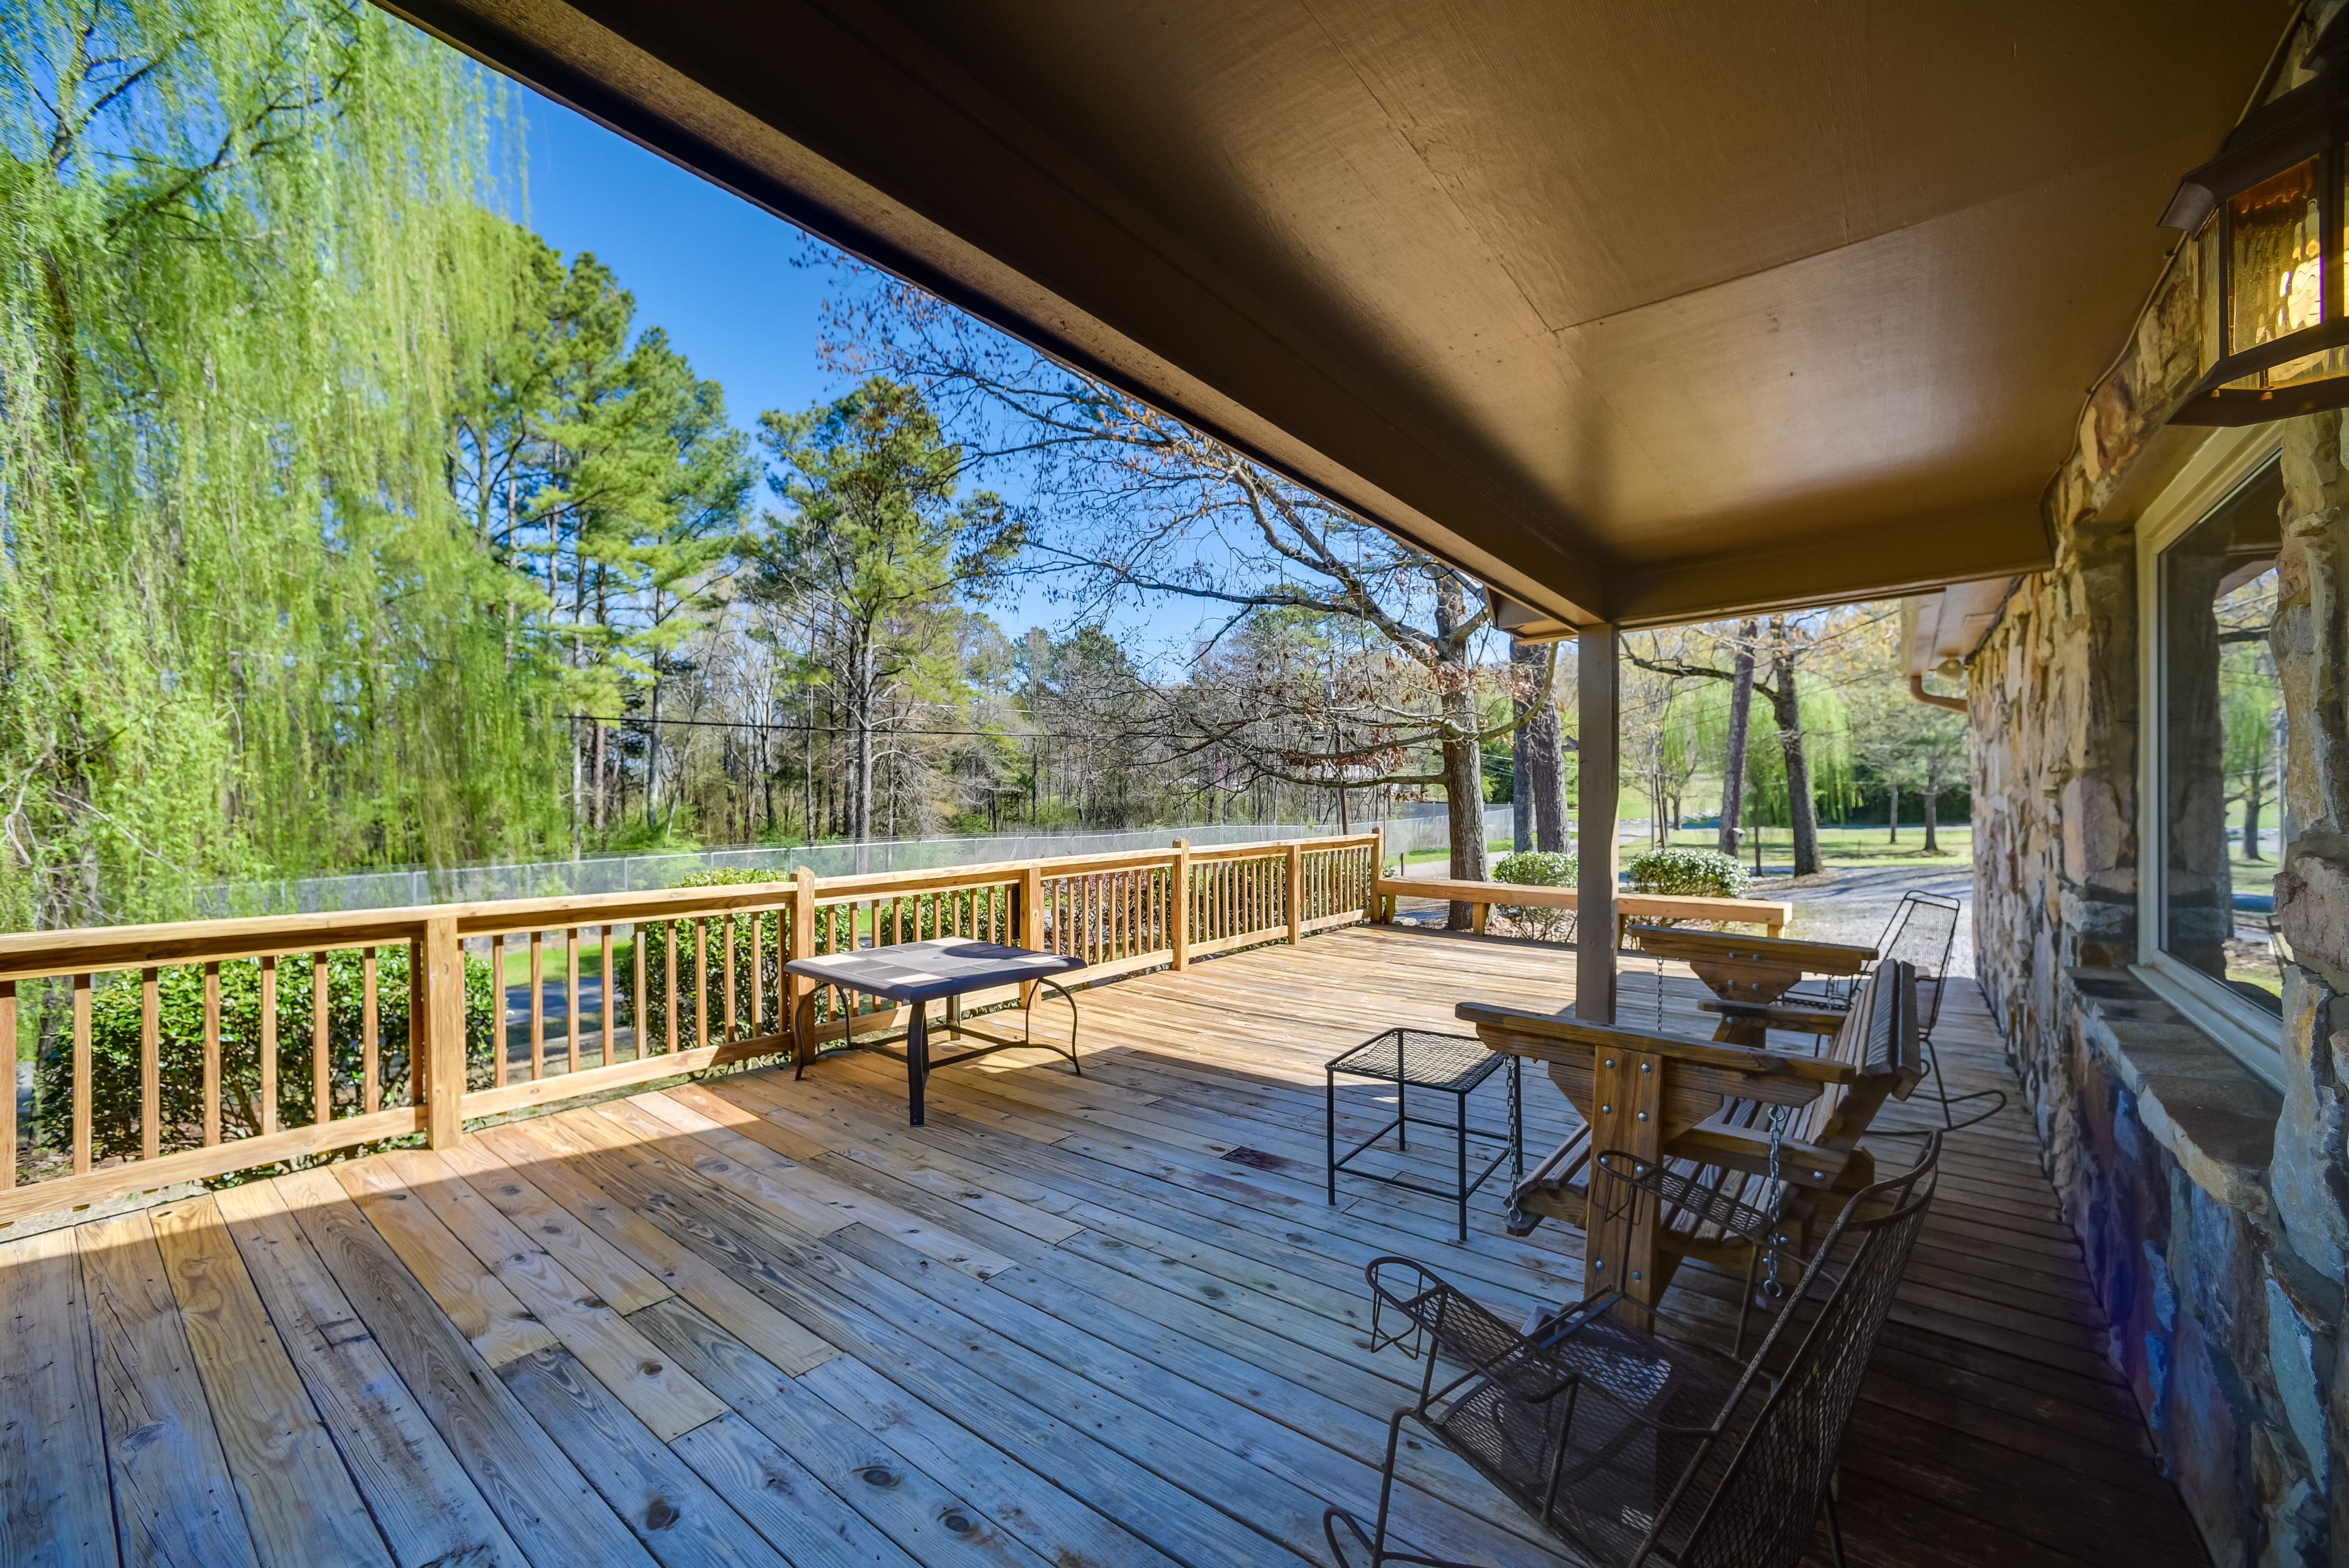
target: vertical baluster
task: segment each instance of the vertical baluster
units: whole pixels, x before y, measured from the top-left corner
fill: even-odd
[[[580,1069],[581,1032],[579,928],[567,928],[564,934],[566,987],[566,1010],[564,1044],[564,1068],[566,1072],[574,1072]]]
[[[723,922],[724,950],[722,965],[723,1002],[723,1041],[730,1043],[737,1037],[736,963],[737,916],[730,912]]]
[[[677,937],[677,922],[672,919],[665,923],[666,960],[665,981],[667,995],[666,1031],[666,1051],[673,1055],[678,1049],[678,1023],[679,990],[678,982],[678,946]]]
[[[764,978],[759,960],[759,937],[766,925],[766,917],[760,909],[750,911],[750,1037],[759,1040],[759,1031],[766,1019],[766,999],[759,989],[759,981]]]
[[[140,1093],[141,1158],[150,1161],[160,1155],[160,970],[151,967],[141,971]],[[264,1100],[264,1131],[274,1130],[269,1103]],[[9,1037],[9,1061],[14,1062],[14,1034]],[[8,1086],[13,1102],[13,1084]]]
[[[611,924],[597,927],[599,960],[598,982],[598,1031],[600,1038],[599,1064],[609,1065],[615,1059],[614,1027],[614,1006],[616,991],[615,932]]]
[[[271,954],[260,960],[260,1027],[258,1046],[262,1129],[264,1134],[278,1131],[279,1116],[277,984],[278,979],[278,957]]]
[[[378,949],[370,945],[362,950],[363,995],[362,1005],[362,1081],[358,1114],[369,1115],[380,1108]]]
[[[491,967],[495,1042],[492,1068],[492,1082],[495,1086],[503,1086],[507,1082],[509,1052],[505,936],[501,932],[491,938]]]
[[[646,950],[646,931],[641,922],[631,925],[631,939],[633,983],[629,1002],[633,1056],[639,1060],[647,1054],[649,1046],[644,1008],[647,987],[647,962]]]
[[[205,1147],[217,1146],[221,1140],[222,1116],[222,1051],[218,961],[204,964],[202,1024],[203,1075],[202,1139]]]
[[[533,929],[529,934],[529,1034],[531,1078],[534,1083],[544,1075],[543,932]]]
[[[71,977],[72,1075],[71,1147],[72,1168],[77,1175],[91,1168],[92,1067],[91,1061],[91,975],[84,973]],[[208,1032],[208,1069],[206,1078],[209,1104],[217,1106],[217,1032]],[[16,1090],[13,1082],[8,1086],[12,1097]],[[206,1138],[207,1143],[217,1142],[216,1136]]]
[[[315,1124],[323,1126],[332,1119],[329,1054],[329,954],[322,950],[313,955],[313,998],[312,1081]]]
[[[705,1047],[709,1042],[709,917],[706,916],[693,921],[693,1044]]]
[[[423,1106],[424,1043],[425,1021],[428,1000],[426,980],[426,948],[421,937],[411,939],[409,945],[409,993],[408,1050],[408,1106]],[[502,1052],[503,1048],[503,973],[498,975]]]
[[[5,1057],[10,1072],[5,1096],[0,1096],[0,1192],[15,1189],[18,1135],[15,1070],[18,1051],[17,1013],[17,983],[14,981],[0,981],[0,1045],[5,1045]]]

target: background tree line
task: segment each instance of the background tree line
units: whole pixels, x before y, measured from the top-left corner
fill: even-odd
[[[191,888],[379,865],[532,858],[652,846],[1379,816],[1402,799],[1448,802],[1454,874],[1485,876],[1484,803],[1517,796],[1542,847],[1568,847],[1572,656],[1503,638],[1473,581],[1226,447],[891,280],[840,260],[818,357],[845,391],[814,409],[762,410],[746,427],[592,254],[564,257],[508,213],[521,123],[494,78],[355,0],[26,0],[0,32],[0,924],[47,926],[179,914]],[[1782,810],[1801,850],[1815,796],[1896,769],[1852,716],[1870,620],[1843,612],[1634,638],[1626,777],[1676,821],[1693,778],[1727,777],[1724,845],[1744,812]],[[1174,649],[1121,641],[1134,608],[1188,603],[1200,629]],[[1006,628],[988,609],[1039,576],[1053,584],[1058,629]],[[1756,742],[1747,715],[1766,711],[1777,744]]]

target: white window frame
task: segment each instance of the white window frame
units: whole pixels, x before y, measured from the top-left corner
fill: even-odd
[[[2139,687],[2138,764],[2138,900],[2137,978],[2256,1075],[2281,1092],[2284,1082],[2281,1020],[2160,949],[2168,851],[2162,768],[2167,690],[2159,597],[2162,551],[2203,518],[2281,451],[2281,430],[2271,424],[2215,431],[2141,514],[2136,526]]]

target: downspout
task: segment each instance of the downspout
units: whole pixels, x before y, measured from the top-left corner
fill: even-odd
[[[1961,712],[1970,711],[1967,699],[1940,695],[1928,691],[1924,687],[1922,674],[1911,674],[1909,678],[1909,695],[1918,701]]]

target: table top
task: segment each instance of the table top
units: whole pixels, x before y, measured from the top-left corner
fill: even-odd
[[[1875,947],[1754,936],[1739,933],[1631,925],[1628,934],[1640,942],[1642,950],[1688,961],[1707,959],[1778,967],[1799,972],[1841,975],[1856,973],[1878,955]]]
[[[786,972],[906,1002],[926,1002],[996,985],[1046,978],[1084,967],[1079,959],[968,939],[945,938],[789,961]]]

